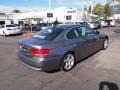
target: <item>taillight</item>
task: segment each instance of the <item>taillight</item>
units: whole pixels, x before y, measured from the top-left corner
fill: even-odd
[[[18,43],[17,45],[18,47],[22,45]]]
[[[17,44],[18,48],[22,49],[21,48],[22,44],[19,43]]]
[[[32,54],[37,56],[41,55],[45,55],[49,54],[50,49],[46,48],[41,49],[35,48],[31,48],[30,51]]]

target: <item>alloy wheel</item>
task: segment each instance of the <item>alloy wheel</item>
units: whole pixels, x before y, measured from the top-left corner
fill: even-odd
[[[75,58],[73,54],[70,53],[64,56],[66,57],[63,58],[62,67],[63,72],[64,71],[68,71],[72,69],[74,67],[75,63]]]

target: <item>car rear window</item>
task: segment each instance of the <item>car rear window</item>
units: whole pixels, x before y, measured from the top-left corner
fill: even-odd
[[[37,38],[45,40],[50,40],[54,39],[63,31],[65,30],[61,28],[57,28],[56,26],[53,26],[49,27],[45,29],[40,31],[32,37]]]
[[[6,27],[17,27],[19,25],[6,25]]]

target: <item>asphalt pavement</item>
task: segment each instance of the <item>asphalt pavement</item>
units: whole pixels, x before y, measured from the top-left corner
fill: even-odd
[[[52,72],[45,72],[32,70],[23,65],[19,60],[16,54],[17,45],[17,41],[20,39],[26,37],[21,35],[13,36],[6,37],[0,36],[0,90],[119,90],[120,86],[120,33],[119,33],[115,31],[119,31],[120,27],[120,26],[115,27],[101,29],[98,31],[105,33],[109,36],[109,46],[107,50],[102,50],[93,55],[77,64],[71,71],[67,72],[58,71]]]

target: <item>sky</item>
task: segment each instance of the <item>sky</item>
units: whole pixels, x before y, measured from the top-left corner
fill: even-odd
[[[32,10],[36,9],[40,9],[45,8],[47,9],[49,4],[48,5],[48,0],[0,0],[0,10],[2,10],[2,11],[7,9],[11,9],[15,8],[16,9],[29,10],[34,9]],[[88,0],[51,0],[51,8],[64,7],[69,7],[74,8],[72,7],[80,8],[84,5],[86,4],[86,6],[89,6],[91,3],[90,4],[91,0],[86,1]],[[91,4],[95,5],[94,4],[99,2],[103,4],[105,0],[94,0],[95,2]]]

